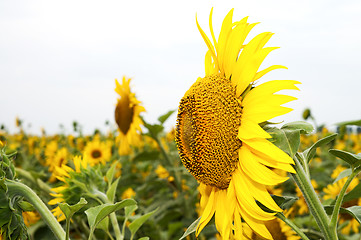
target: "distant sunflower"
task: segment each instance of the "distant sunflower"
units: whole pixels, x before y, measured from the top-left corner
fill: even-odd
[[[56,176],[57,179],[63,182],[61,186],[50,189],[54,192],[49,194],[54,197],[54,198],[47,203],[50,205],[58,205],[56,204],[65,202],[63,192],[67,190],[69,187],[68,183],[67,183],[66,179],[70,177],[69,173],[72,172],[80,173],[82,169],[86,169],[88,165],[88,161],[86,157],[83,158],[83,159],[79,156],[75,156],[73,159],[73,164],[75,169],[72,168],[64,164],[60,167],[56,167],[55,171],[54,172]],[[55,217],[56,217],[59,222],[64,221],[66,218],[59,206],[55,207],[51,211]]]
[[[94,139],[94,140],[87,143],[85,148],[84,149],[84,158],[88,159],[90,165],[93,166],[98,164],[101,163],[104,165],[110,159],[111,155],[111,149],[110,145],[105,142],[103,142],[98,139]]]
[[[216,227],[223,239],[242,239],[242,221],[246,222],[258,235],[267,239],[273,239],[264,222],[274,219],[275,214],[263,211],[255,202],[258,201],[273,211],[282,211],[273,200],[267,190],[265,185],[276,185],[288,179],[275,173],[271,168],[281,169],[288,172],[295,172],[292,166],[293,160],[284,152],[267,140],[270,136],[259,124],[291,111],[292,109],[280,106],[297,98],[274,93],[284,89],[299,89],[294,85],[300,82],[288,80],[276,80],[257,85],[254,82],[273,69],[287,68],[279,65],[273,65],[259,72],[258,69],[264,59],[275,47],[263,47],[273,34],[269,32],[261,33],[245,45],[244,41],[249,32],[256,24],[248,24],[246,18],[236,22],[232,22],[233,9],[225,16],[217,42],[214,34],[212,24],[212,10],[209,18],[209,22],[213,45],[197,22],[197,26],[208,48],[205,58],[205,68],[206,76],[198,79],[185,94],[180,103],[177,119],[176,140],[181,159],[186,168],[200,183],[199,189],[201,196],[200,204],[201,210],[201,218],[196,233],[197,237],[214,215]]]
[[[119,153],[122,155],[128,154],[130,151],[130,146],[139,146],[141,139],[139,133],[141,130],[141,126],[143,123],[140,117],[140,113],[145,111],[144,107],[140,105],[141,103],[135,96],[135,94],[131,92],[129,84],[131,80],[130,78],[123,77],[121,85],[115,78],[116,87],[115,90],[120,96],[117,103],[115,111],[115,120],[118,126],[119,132],[117,139],[120,145],[119,148]]]

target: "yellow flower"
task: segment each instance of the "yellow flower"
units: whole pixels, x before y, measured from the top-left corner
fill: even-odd
[[[294,85],[300,82],[288,80],[276,80],[256,85],[256,81],[272,70],[286,67],[278,65],[271,66],[261,71],[257,71],[265,57],[276,47],[263,47],[273,34],[268,32],[259,34],[246,44],[244,41],[249,32],[256,24],[248,24],[246,18],[236,22],[232,22],[233,8],[224,19],[218,41],[215,38],[212,25],[212,10],[210,16],[210,28],[213,44],[205,34],[197,22],[197,26],[208,48],[205,61],[206,76],[198,79],[185,94],[180,103],[177,119],[176,140],[182,162],[188,170],[200,183],[199,189],[201,196],[200,205],[203,212],[196,233],[197,237],[214,215],[216,227],[223,239],[230,239],[234,233],[234,239],[240,239],[242,235],[242,219],[259,235],[267,239],[273,239],[263,222],[274,219],[274,213],[265,212],[257,205],[256,200],[274,211],[282,211],[273,200],[267,190],[265,186],[278,184],[288,179],[279,175],[269,168],[275,168],[290,172],[295,172],[292,166],[294,162],[289,156],[266,139],[272,137],[258,125],[293,109],[280,106],[297,98],[274,93],[284,89],[299,89]]]
[[[169,177],[169,173],[162,165],[158,165],[157,169],[155,171],[159,178],[165,179]]]
[[[336,198],[339,194],[343,186],[346,182],[347,181],[347,177],[344,177],[336,182],[328,185],[324,188],[323,187],[323,191],[325,194],[323,197],[324,200],[331,199],[336,199]],[[338,166],[333,172],[331,176],[333,177],[331,178],[336,178],[339,174],[341,172],[347,168],[341,167],[343,166]],[[359,181],[357,178],[354,178],[351,182],[349,186],[346,191],[347,192],[351,191],[352,189],[358,185]]]
[[[84,149],[84,157],[88,160],[90,165],[93,166],[100,163],[105,164],[110,159],[111,155],[111,150],[109,144],[108,144],[97,139],[94,139],[94,140],[87,143],[85,148]]]
[[[143,123],[140,117],[140,113],[145,111],[144,107],[140,105],[142,103],[137,100],[134,93],[131,92],[129,84],[131,80],[130,78],[123,77],[121,85],[115,78],[116,87],[115,90],[120,96],[117,103],[115,111],[115,120],[118,126],[119,134],[117,138],[117,142],[119,143],[119,154],[124,155],[130,153],[130,146],[138,146],[141,142],[141,138],[139,132],[141,132],[141,126]]]
[[[23,212],[22,213],[23,219],[26,226],[28,227],[32,225],[37,222],[40,218],[40,216],[38,212],[34,211],[25,211]]]
[[[132,188],[129,188],[127,189],[122,193],[121,198],[124,199],[133,198],[136,194]]]
[[[61,167],[64,163],[64,165],[67,164],[68,159],[70,156],[69,152],[68,152],[67,148],[63,147],[57,151],[53,159],[49,158],[47,160],[47,164],[49,167],[49,172],[53,173],[49,179],[49,182],[54,182],[56,178],[57,173],[56,175],[55,169],[58,167]],[[50,161],[51,159],[51,163]]]

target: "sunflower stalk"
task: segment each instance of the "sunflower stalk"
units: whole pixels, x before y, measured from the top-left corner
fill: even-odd
[[[352,181],[357,175],[360,171],[360,169],[354,170],[356,169],[352,168],[352,172],[343,186],[336,200],[333,211],[331,217],[331,221],[329,227],[332,232],[334,232],[334,234],[337,234],[337,222],[339,213],[343,200],[345,194],[347,189]]]
[[[16,181],[6,179],[5,183],[8,189],[9,194],[22,196],[28,200],[40,214],[42,218],[46,223],[54,234],[56,238],[56,239],[61,240],[65,239],[66,235],[65,231],[44,203],[37,195],[34,191],[24,184],[21,183]]]
[[[287,219],[283,213],[278,212],[276,215],[276,217],[278,217],[280,219],[292,228],[303,240],[309,240],[309,238],[303,233],[301,229],[290,220],[288,218]]]
[[[333,231],[329,228],[330,220],[325,211],[315,191],[300,162],[301,157],[297,152],[294,159],[295,164],[294,167],[296,171],[296,174],[291,174],[294,180],[300,189],[305,199],[311,213],[315,219],[321,231],[326,239],[331,240],[336,240],[338,239],[337,235],[335,231]]]

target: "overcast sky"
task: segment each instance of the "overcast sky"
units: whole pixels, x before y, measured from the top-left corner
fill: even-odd
[[[281,79],[294,79],[302,82],[301,91],[292,93],[298,100],[287,105],[296,110],[278,119],[286,122],[300,120],[302,112],[306,107],[311,108],[317,122],[329,125],[342,121],[361,119],[361,0],[339,1],[306,1],[280,0],[225,1],[193,0],[173,1],[169,0],[119,1],[64,0],[60,1],[39,0],[19,1],[0,1],[0,124],[5,124],[9,130],[14,130],[16,116],[32,125],[30,132],[38,133],[43,126],[49,133],[57,133],[62,123],[70,133],[72,121],[77,120],[89,134],[96,128],[105,129],[104,121],[109,120],[114,123],[113,116],[117,95],[114,91],[116,78],[121,79],[123,75],[133,78],[131,85],[147,111],[143,116],[150,122],[155,122],[158,116],[172,109],[176,109],[184,93],[198,77],[204,77],[204,57],[206,47],[196,27],[195,18],[196,12],[202,28],[208,33],[208,17],[211,7],[214,6],[214,28],[218,35],[221,22],[231,8],[235,8],[233,20],[238,20],[249,15],[249,22],[262,22],[251,31],[252,36],[268,30],[275,33],[267,46],[277,46],[282,47],[269,55],[261,68],[276,64],[286,65],[289,70],[276,70],[266,76],[264,80]],[[168,127],[175,124],[175,115],[168,121]]]

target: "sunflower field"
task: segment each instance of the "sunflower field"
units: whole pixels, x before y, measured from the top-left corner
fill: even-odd
[[[316,125],[310,110],[306,109],[300,121],[283,124],[272,123],[273,118],[287,113],[293,110],[282,105],[296,99],[291,96],[277,93],[282,90],[297,90],[298,81],[284,80],[274,80],[259,84],[258,80],[270,71],[286,67],[277,64],[259,71],[260,66],[266,55],[277,48],[263,47],[273,34],[266,32],[258,35],[246,44],[244,40],[255,24],[247,22],[247,18],[234,22],[232,9],[224,19],[218,41],[214,35],[212,25],[212,10],[210,16],[210,38],[197,23],[198,28],[208,48],[205,60],[206,75],[195,82],[180,101],[178,111],[172,110],[160,115],[156,123],[144,121],[145,109],[131,88],[131,79],[123,76],[122,81],[115,80],[115,91],[118,95],[113,122],[107,122],[107,133],[95,129],[93,134],[83,134],[81,123],[73,122],[71,133],[62,132],[52,135],[43,130],[41,135],[30,134],[25,129],[23,120],[16,118],[16,131],[11,134],[3,124],[0,131],[0,239],[111,239],[122,240],[215,239],[260,239],[290,240],[301,239],[352,240],[361,239],[360,227],[361,217],[361,183],[358,174],[361,170],[361,120],[338,123],[333,130]],[[177,121],[169,131],[164,125],[172,115],[177,115]]]

